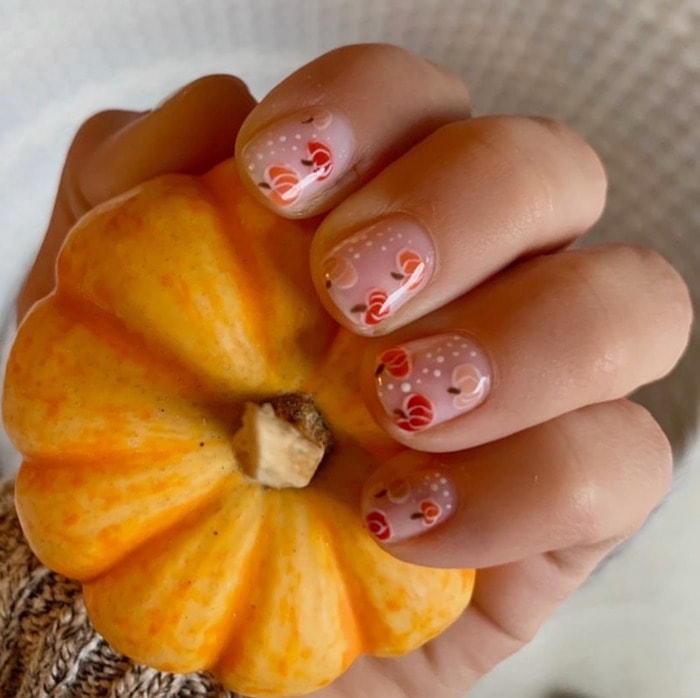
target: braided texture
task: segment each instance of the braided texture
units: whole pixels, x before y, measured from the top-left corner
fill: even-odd
[[[236,694],[227,691],[212,677],[206,673],[179,675],[162,672],[134,663],[113,651],[103,638],[92,628],[84,606],[79,584],[49,570],[38,561],[25,542],[14,506],[14,484],[10,482],[0,486],[0,697],[7,698],[123,698],[138,696],[153,698],[236,698]]]

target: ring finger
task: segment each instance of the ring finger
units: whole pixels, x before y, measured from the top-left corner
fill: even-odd
[[[454,302],[373,345],[362,372],[368,404],[378,421],[398,440],[415,449],[438,452],[455,451],[500,438],[587,405],[622,398],[641,385],[662,377],[673,367],[687,344],[692,312],[686,285],[676,271],[658,254],[641,248],[613,245],[540,256],[510,268]]]

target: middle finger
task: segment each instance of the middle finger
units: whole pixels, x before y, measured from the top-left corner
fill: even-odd
[[[438,129],[337,207],[323,222],[314,240],[312,267],[321,298],[337,319],[355,332],[371,335],[388,333],[456,298],[523,255],[563,246],[590,227],[602,212],[605,196],[605,175],[599,160],[589,146],[571,131],[548,120],[517,117],[484,117],[453,123]]]

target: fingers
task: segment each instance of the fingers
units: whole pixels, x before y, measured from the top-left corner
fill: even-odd
[[[371,533],[393,554],[411,563],[443,567],[478,567],[479,572],[472,602],[460,619],[425,647],[432,672],[447,695],[460,695],[493,667],[529,641],[545,620],[615,546],[637,530],[666,493],[673,473],[670,445],[659,427],[644,409],[626,399],[587,407],[531,429],[469,451],[436,457],[414,452],[399,456],[372,476],[363,493],[363,508]]]
[[[324,221],[315,239],[312,267],[321,298],[339,321],[358,333],[386,334],[456,298],[523,255],[565,245],[590,227],[598,218],[605,202],[606,180],[600,161],[590,147],[570,130],[546,120],[515,117],[484,117],[450,124],[433,133],[337,207]]]
[[[667,491],[672,473],[670,448],[660,429],[642,408],[625,400],[588,408],[456,458],[449,468],[459,480],[460,502],[457,511],[441,530],[389,547],[395,554],[417,563],[442,565],[465,564],[481,566],[471,603],[461,618],[428,646],[433,670],[441,679],[441,684],[465,691],[493,667],[531,640],[544,622],[613,548],[639,528]]]
[[[360,45],[341,48],[324,55],[293,74],[272,91],[256,108],[242,127],[237,145],[237,156],[242,174],[257,197],[286,217],[308,216],[327,211],[399,155],[442,125],[469,116],[469,101],[466,88],[457,78],[431,63],[398,47],[383,45]]]
[[[418,450],[439,452],[456,451],[505,436],[589,404],[617,399],[666,374],[675,364],[687,345],[692,314],[688,290],[678,273],[658,254],[641,248],[614,245],[536,257],[501,273],[455,302],[374,345],[362,373],[368,405],[378,422],[398,440]]]
[[[568,551],[558,562],[573,568],[586,568],[591,550],[598,554],[602,543],[619,541],[637,529],[666,492],[671,476],[671,455],[667,440],[652,418],[639,406],[624,400],[591,406],[495,442],[467,451],[436,456],[413,452],[404,453],[373,476],[364,491],[363,510],[378,541],[391,544],[392,553],[414,563],[444,567],[494,567],[552,551]]]
[[[18,299],[18,316],[20,320],[35,301],[50,292],[54,285],[54,264],[57,253],[70,227],[85,213],[98,204],[129,189],[139,183],[166,172],[196,173],[206,170],[232,154],[238,128],[254,105],[254,101],[243,83],[232,76],[218,75],[201,78],[186,86],[150,112],[107,111],[92,117],[79,129],[69,150],[49,228],[38,255]]]
[[[412,563],[442,566],[479,566],[473,599],[463,615],[442,634],[413,654],[390,662],[381,675],[431,676],[434,695],[461,696],[489,670],[531,640],[543,623],[613,547],[636,530],[663,496],[671,479],[671,450],[661,430],[641,407],[623,400],[590,407],[495,443],[437,461],[421,461],[417,453],[390,463],[370,481],[363,498],[366,512],[382,511],[397,533],[417,529],[419,533],[394,544],[379,540],[390,552]],[[459,498],[452,514],[435,522],[424,518],[431,510],[421,495],[409,494],[405,502],[391,501],[385,494],[379,507],[372,495],[388,488],[394,500],[400,500],[406,491],[400,482],[414,482],[418,471],[423,477],[437,466],[440,477],[447,476]],[[409,500],[419,518],[406,520]],[[370,519],[371,530],[381,533],[376,516]],[[430,499],[439,499],[442,490],[430,492]]]
[[[70,147],[62,173],[49,225],[38,254],[17,299],[17,316],[20,321],[34,302],[48,294],[54,286],[54,266],[57,254],[68,231],[79,217],[92,208],[78,184],[77,174],[90,154],[110,135],[118,131],[141,116],[139,112],[112,110],[99,113],[86,121],[79,129]]]
[[[81,189],[89,203],[95,205],[157,175],[170,172],[202,173],[220,161],[233,155],[237,131],[255,103],[245,84],[236,77],[225,75],[213,75],[198,79],[178,91],[155,109],[104,139],[78,174]]]

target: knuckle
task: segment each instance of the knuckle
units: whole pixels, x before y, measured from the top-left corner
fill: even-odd
[[[436,104],[441,104],[441,110],[452,104],[450,111],[461,115],[469,112],[469,93],[466,85],[460,77],[443,65],[425,58],[404,47],[386,43],[364,43],[341,47],[327,54],[334,64],[344,66],[346,70],[351,70],[354,80],[360,76],[392,76],[408,80],[410,84],[419,86],[424,98],[429,100],[434,108]],[[386,78],[382,84],[386,90]]]
[[[620,513],[613,518],[617,521],[612,532],[618,538],[625,539],[637,532],[667,494],[673,479],[673,455],[669,440],[651,413],[644,406],[627,399],[621,399],[609,405],[616,413],[608,413],[608,430],[612,431],[611,422],[619,436],[615,437],[617,451],[609,457],[617,460],[614,484],[609,484],[605,493],[601,494],[601,505],[611,509],[616,506]],[[626,504],[620,507],[620,492],[625,498]]]
[[[551,159],[534,148],[528,135],[530,121],[521,117],[503,116],[488,116],[455,122],[444,127],[441,131],[452,151],[461,153],[463,157],[479,164],[481,178],[489,180],[487,184],[490,189],[499,191],[500,199],[509,202],[509,209],[517,214],[517,221],[506,222],[506,227],[513,230],[517,237],[529,237],[550,229],[556,217],[557,183]]]
[[[673,479],[673,453],[669,439],[650,411],[642,405],[631,400],[620,400],[620,409],[624,410],[629,432],[634,434],[636,460],[635,471],[639,473],[639,480],[642,485],[640,501],[642,518],[640,524],[658,504],[668,491]]]
[[[645,383],[661,378],[673,368],[689,341],[693,316],[691,297],[685,280],[664,257],[654,250],[640,245],[609,244],[593,248],[562,252],[560,272],[567,280],[570,302],[577,308],[576,325],[588,328],[580,337],[578,347],[581,356],[587,356],[586,371],[579,375],[587,384],[597,386],[596,393],[601,401],[616,399]],[[640,347],[644,347],[644,361],[640,360]]]
[[[449,143],[472,162],[479,160],[481,177],[489,177],[489,187],[500,192],[502,200],[510,202],[509,209],[518,212],[517,233],[551,243],[551,237],[568,239],[583,232],[600,217],[606,200],[607,181],[602,163],[596,153],[579,135],[558,121],[543,117],[506,116],[496,115],[461,121],[445,126],[443,132]]]
[[[644,407],[627,399],[621,399],[586,408],[565,418],[566,433],[569,437],[565,442],[567,464],[558,499],[561,503],[561,521],[566,528],[574,532],[573,538],[580,544],[590,546],[614,539],[626,539],[639,529],[668,492],[673,478],[673,458],[669,440],[650,412]],[[596,440],[589,439],[592,433],[598,434]]]
[[[657,373],[652,378],[660,377],[669,371],[675,364],[688,343],[693,322],[693,307],[690,290],[685,280],[678,270],[661,254],[653,248],[634,244],[615,244],[605,246],[600,250],[605,254],[609,254],[608,264],[610,269],[617,273],[618,278],[628,279],[627,287],[635,289],[645,307],[645,317],[650,316],[658,319],[653,333],[662,344],[663,350],[658,352]]]
[[[662,305],[660,309],[663,314],[673,319],[675,324],[682,333],[688,334],[693,320],[693,313],[691,295],[686,281],[677,269],[660,253],[652,248],[639,245],[627,245],[627,251],[639,267],[639,273],[646,279],[655,296]]]

